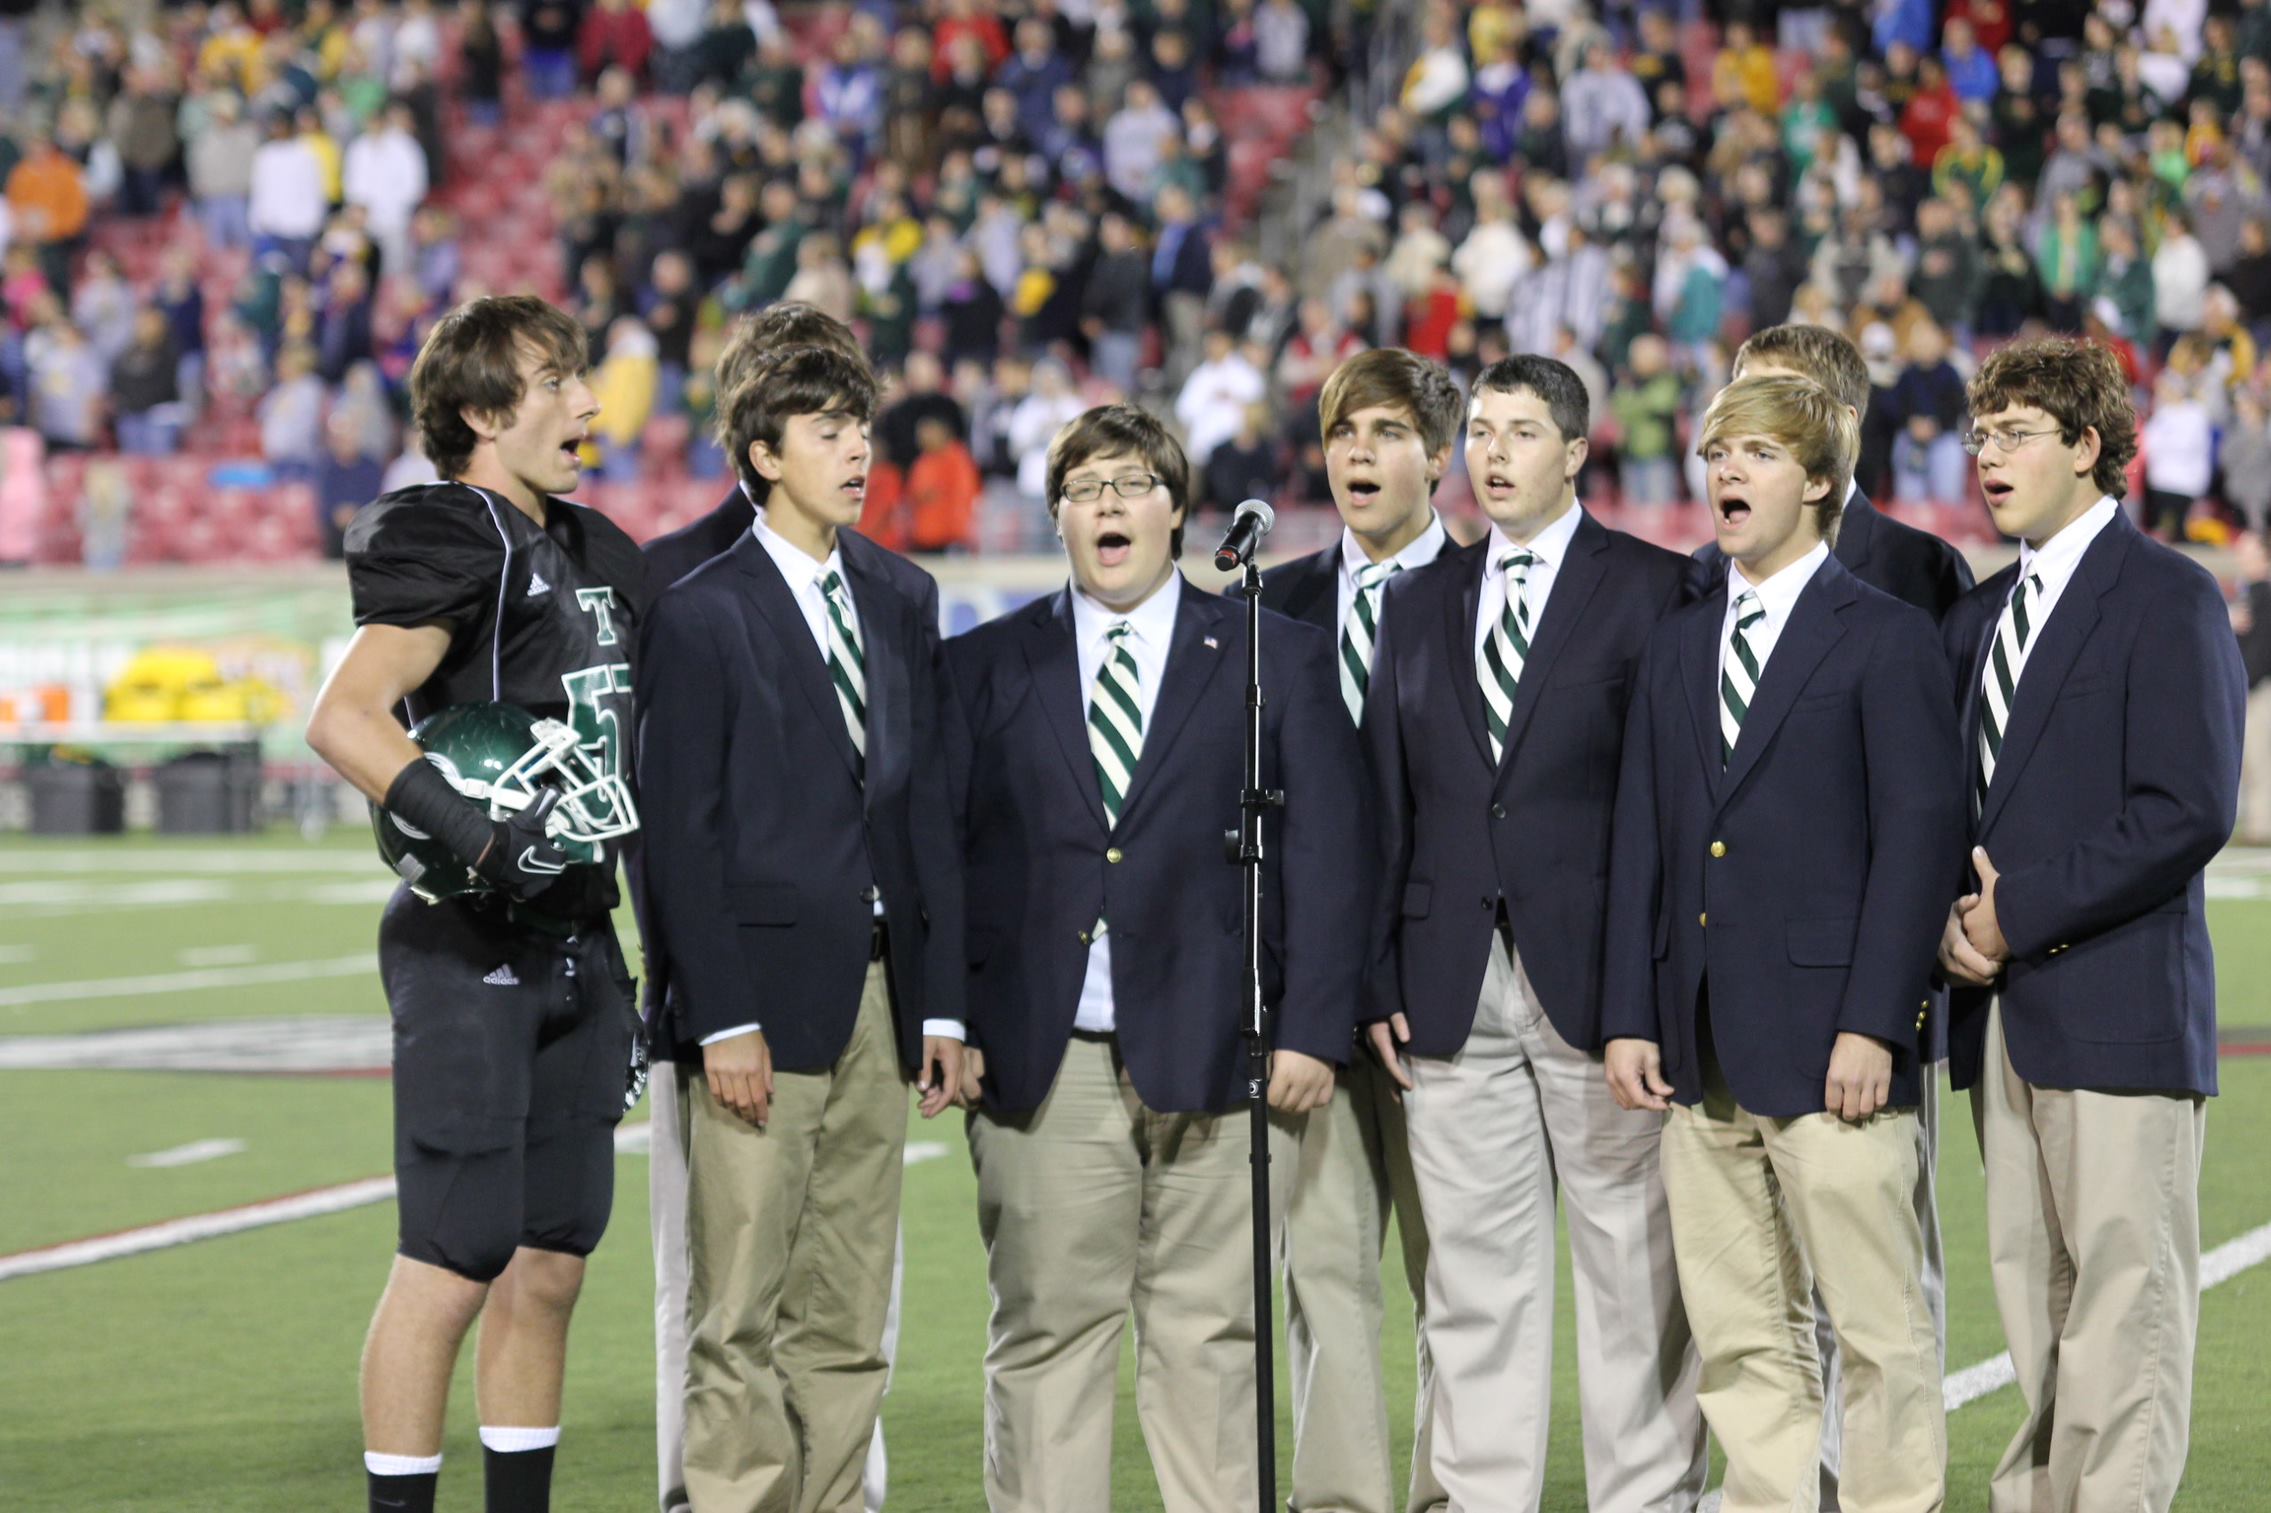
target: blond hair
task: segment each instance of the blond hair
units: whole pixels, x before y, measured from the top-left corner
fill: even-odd
[[[1711,447],[1729,437],[1764,436],[1787,449],[1811,482],[1826,480],[1830,486],[1822,500],[1810,507],[1818,512],[1822,540],[1834,544],[1859,450],[1858,425],[1850,409],[1829,389],[1810,378],[1780,374],[1739,379],[1720,391],[1700,420],[1697,453],[1706,456]]]

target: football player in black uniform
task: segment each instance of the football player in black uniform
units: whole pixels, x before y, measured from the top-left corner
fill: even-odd
[[[476,1383],[489,1513],[547,1508],[568,1326],[588,1255],[606,1226],[612,1199],[612,1131],[622,1115],[637,1031],[629,976],[612,930],[615,840],[636,823],[622,779],[643,562],[631,538],[596,512],[558,499],[580,479],[578,453],[595,415],[582,330],[569,316],[530,296],[477,299],[449,313],[430,334],[410,375],[415,420],[443,482],[395,491],[360,512],[345,542],[357,633],[311,715],[308,741],[327,762],[384,809],[378,819],[472,872],[456,890],[413,875],[385,909],[379,955],[393,1021],[399,1249],[366,1343],[360,1383],[371,1509],[432,1509],[451,1371],[466,1329],[482,1314]],[[571,727],[607,791],[565,799],[555,786],[517,810],[471,802],[405,730],[445,707],[499,702]],[[562,827],[562,805],[574,804],[579,823]]]

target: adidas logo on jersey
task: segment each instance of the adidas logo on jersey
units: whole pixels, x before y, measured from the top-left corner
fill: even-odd
[[[509,964],[504,964],[485,975],[482,980],[485,984],[500,986],[520,986],[520,980],[514,972]]]
[[[551,587],[542,577],[539,572],[532,575],[525,597],[535,597],[549,592]]]

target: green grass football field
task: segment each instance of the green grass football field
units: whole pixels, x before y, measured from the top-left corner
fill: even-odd
[[[0,1508],[15,1513],[109,1510],[277,1513],[362,1506],[354,1373],[363,1331],[390,1258],[391,1201],[14,1277],[7,1256],[384,1175],[389,1161],[389,1087],[383,1076],[186,1067],[358,1064],[385,1055],[384,1007],[373,965],[376,918],[389,883],[359,832],[311,845],[283,834],[252,841],[0,842]],[[899,1366],[885,1409],[894,1511],[981,1509],[981,1363],[988,1296],[959,1114],[915,1126],[906,1189],[906,1280]],[[614,1227],[593,1261],[574,1333],[556,1504],[563,1512],[652,1508],[652,1304],[643,1153],[620,1156]],[[2271,1055],[2239,1053],[2271,1044],[2271,854],[2233,852],[2210,879],[2227,1043],[2223,1097],[2211,1105],[2202,1208],[2207,1249],[2271,1226]],[[2191,1461],[2180,1509],[2233,1513],[2270,1508],[2271,1265],[2238,1271],[2203,1299]],[[2002,1350],[1985,1257],[1980,1176],[1965,1102],[1949,1101],[1940,1170],[1949,1262],[1951,1372]],[[1986,1474],[2021,1412],[2016,1390],[2003,1388],[1952,1415],[1951,1509],[1984,1509]],[[1569,1308],[1563,1291],[1548,1509],[1583,1507]],[[469,1371],[459,1374],[441,1506],[478,1509],[480,1476]],[[1115,1444],[1116,1507],[1155,1508],[1130,1381]],[[1410,1391],[1411,1339],[1390,1325],[1389,1376]]]

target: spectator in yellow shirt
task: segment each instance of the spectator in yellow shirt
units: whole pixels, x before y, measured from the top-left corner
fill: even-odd
[[[313,106],[301,108],[296,118],[299,135],[317,158],[327,203],[336,208],[343,200],[343,149],[325,127],[321,113]]]
[[[1728,22],[1722,47],[1713,65],[1712,82],[1714,96],[1722,106],[1732,108],[1739,103],[1768,116],[1778,117],[1782,103],[1782,86],[1774,53],[1757,38],[1750,24],[1740,21]]]

